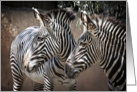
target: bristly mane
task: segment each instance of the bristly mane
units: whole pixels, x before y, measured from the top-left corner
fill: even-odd
[[[71,11],[69,11],[61,9],[56,9],[51,11],[50,11],[47,13],[45,14],[47,15],[52,19],[54,20],[55,18],[56,21],[70,24],[75,18],[76,15]]]

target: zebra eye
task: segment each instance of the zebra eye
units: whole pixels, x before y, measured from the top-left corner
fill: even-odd
[[[37,39],[38,41],[42,41],[43,39],[43,37],[38,37]]]
[[[88,45],[87,44],[86,42],[80,42],[79,45],[84,46]]]

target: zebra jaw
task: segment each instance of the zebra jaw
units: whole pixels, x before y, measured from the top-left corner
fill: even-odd
[[[25,66],[25,68],[27,72],[32,73],[36,71],[36,69],[37,71],[36,66],[31,67],[33,68],[29,68],[29,66]]]
[[[24,66],[25,70],[30,73],[36,72],[41,65],[43,65],[43,62],[46,62],[44,60],[41,62],[30,63],[29,61],[27,66]]]

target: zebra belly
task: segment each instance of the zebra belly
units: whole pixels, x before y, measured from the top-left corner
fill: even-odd
[[[44,80],[43,73],[37,74],[36,72],[32,73],[25,72],[26,75],[32,80],[38,83],[44,84]]]

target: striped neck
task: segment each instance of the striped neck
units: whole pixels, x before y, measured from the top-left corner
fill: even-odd
[[[54,10],[46,14],[51,18],[51,26],[53,30],[53,35],[54,33],[56,40],[57,38],[57,42],[59,45],[59,49],[58,56],[60,60],[65,62],[72,50],[74,49],[76,42],[71,31],[70,25],[71,23],[75,18],[75,14],[72,12],[64,10]]]
[[[125,73],[124,73],[126,69],[125,70],[126,62],[126,31],[125,27],[121,26],[118,22],[113,21],[113,23],[111,20],[107,21],[108,20],[102,20],[102,24],[99,26],[98,27],[98,32],[96,32],[96,35],[98,39],[100,42],[99,41],[100,50],[101,54],[100,52],[101,57],[100,62],[99,61],[101,67],[104,71],[105,75],[110,79],[108,80],[116,85],[118,85],[114,83],[118,80],[116,79],[120,79],[121,77],[118,76],[126,76],[125,75]],[[123,79],[125,78],[122,77]]]
[[[64,62],[66,62],[66,60],[70,54],[73,50],[76,44],[76,42],[70,28],[67,28],[67,30],[62,31],[64,30],[60,31],[60,32],[57,38],[58,38],[60,46],[59,45],[60,49],[59,51],[60,51],[58,54],[59,59]]]

